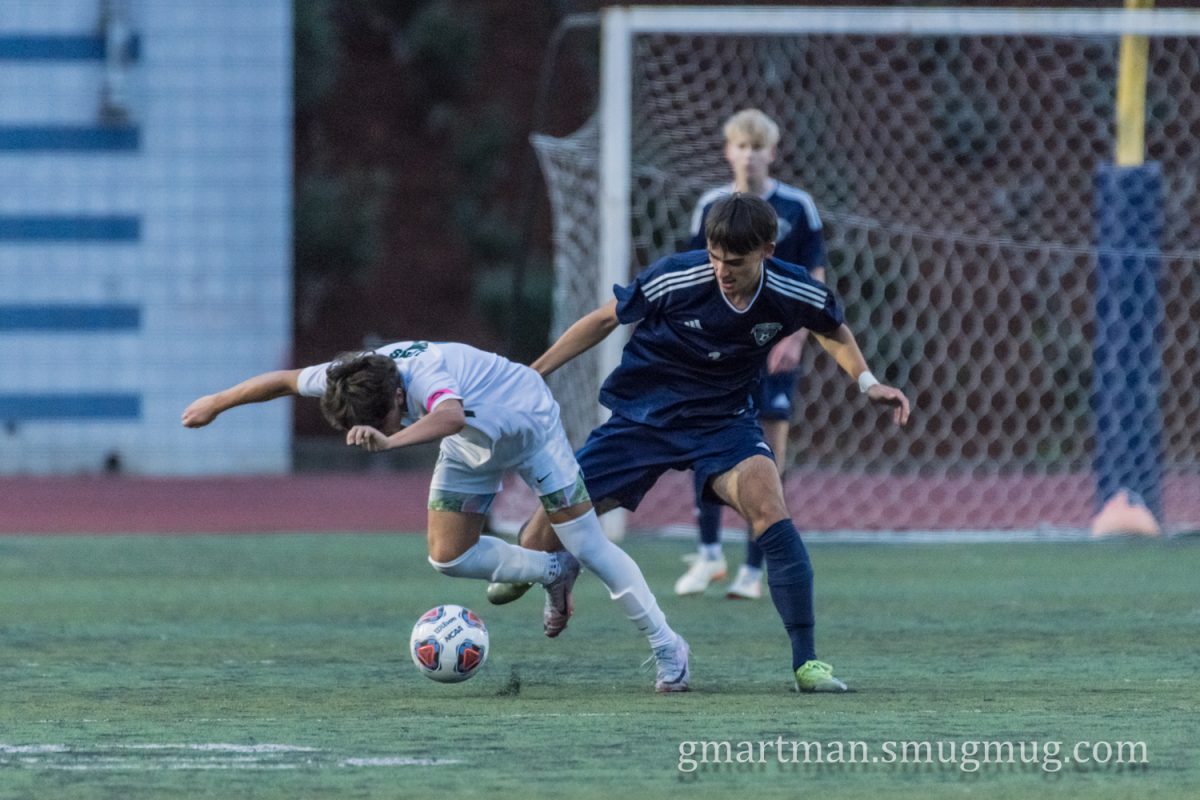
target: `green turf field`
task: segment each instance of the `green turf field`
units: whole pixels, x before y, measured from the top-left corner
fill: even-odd
[[[684,543],[639,540],[630,544],[673,623],[693,644],[693,693],[659,697],[651,691],[653,674],[638,670],[646,649],[592,576],[580,579],[576,618],[560,641],[543,640],[537,595],[500,609],[486,605],[482,584],[438,576],[424,562],[423,539],[413,536],[283,535],[232,537],[0,537],[0,797],[361,798],[386,797],[784,797],[1196,797],[1200,791],[1200,591],[1200,542],[1110,542],[1098,544],[873,546],[815,545],[820,652],[858,692],[841,697],[790,694],[786,641],[771,604],[671,596]],[[1066,764],[1055,773],[1036,765],[867,763],[781,764],[773,748],[754,752],[767,763],[680,766],[681,742],[729,742],[732,754],[782,737],[789,760],[791,741],[821,743],[827,762],[863,741],[870,757],[899,759],[903,741],[968,747],[970,742],[1061,742],[1060,760],[1079,742],[1145,742],[1147,765]],[[470,605],[491,629],[492,651],[483,672],[466,684],[438,685],[417,674],[406,651],[409,628],[421,611],[441,601]]]

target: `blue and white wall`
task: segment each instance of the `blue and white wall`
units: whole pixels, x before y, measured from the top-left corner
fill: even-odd
[[[290,404],[282,401],[238,409],[202,431],[183,430],[178,417],[191,399],[261,371],[291,366],[291,31],[290,0],[6,0],[0,3],[0,474],[98,472],[113,454],[125,471],[140,474],[283,472],[290,467]]]

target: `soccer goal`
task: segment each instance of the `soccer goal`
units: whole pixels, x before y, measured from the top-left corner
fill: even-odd
[[[823,217],[831,283],[845,300],[848,318],[876,375],[905,389],[915,404],[910,426],[897,433],[811,343],[792,443],[788,488],[791,510],[804,527],[822,529],[1083,529],[1104,500],[1121,486],[1139,491],[1170,528],[1200,524],[1200,401],[1194,369],[1200,338],[1200,13],[1189,11],[611,7],[603,13],[601,99],[593,120],[567,138],[534,137],[553,208],[557,274],[555,335],[654,259],[684,247],[691,210],[704,190],[730,180],[722,155],[722,124],[735,111],[755,106],[774,118],[783,131],[772,175],[812,193]],[[602,350],[551,377],[576,440],[598,421],[595,400],[600,379],[616,363],[621,343],[615,336]],[[690,522],[691,490],[681,477],[633,519],[632,526]],[[1131,82],[1136,135],[1123,165],[1114,166],[1120,81]]]

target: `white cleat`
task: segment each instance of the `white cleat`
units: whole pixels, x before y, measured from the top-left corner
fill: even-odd
[[[676,582],[674,588],[675,594],[681,596],[702,594],[712,582],[722,580],[727,576],[727,564],[726,559],[722,556],[716,559],[697,558],[683,575]]]
[[[741,599],[758,600],[762,598],[761,569],[756,576],[750,572],[750,568],[743,564],[739,569],[735,578],[728,586],[726,592],[726,599]]]
[[[655,690],[659,693],[685,692],[689,690],[690,669],[689,665],[690,647],[683,637],[676,635],[676,642],[654,649],[653,654],[656,664],[656,673]]]
[[[559,572],[557,578],[545,585],[546,597],[543,619],[545,636],[552,638],[556,637],[566,628],[573,611],[572,588],[580,573],[581,566],[578,560],[570,553],[564,550],[557,553],[559,561]]]

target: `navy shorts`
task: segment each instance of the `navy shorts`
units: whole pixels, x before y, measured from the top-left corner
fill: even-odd
[[[659,428],[633,422],[616,415],[594,430],[576,454],[592,502],[613,498],[626,508],[633,511],[661,475],[669,469],[694,471],[698,486],[705,486],[704,499],[722,503],[707,484],[711,478],[727,471],[751,456],[762,455],[774,460],[774,453],[764,439],[761,426],[754,415],[748,414],[742,417],[685,427]]]
[[[755,394],[755,403],[761,419],[790,421],[793,413],[793,399],[801,378],[800,369],[777,374],[764,374],[757,387]]]

